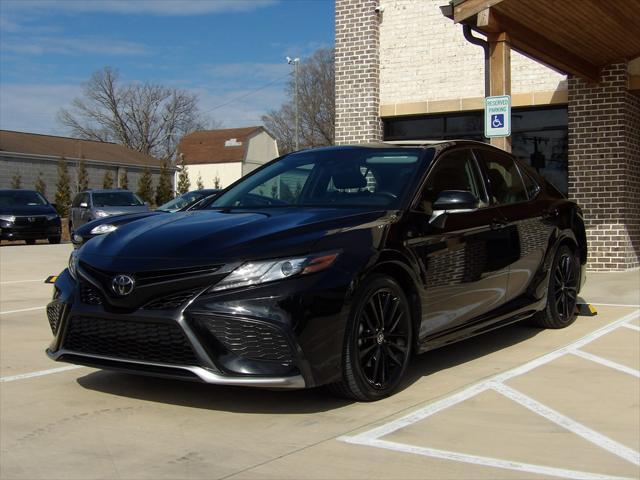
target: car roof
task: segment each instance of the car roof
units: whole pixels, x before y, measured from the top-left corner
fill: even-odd
[[[5,192],[22,191],[34,192],[38,193],[37,190],[31,189],[25,189],[22,188],[18,189],[0,189],[0,192]]]
[[[87,189],[77,193],[107,193],[124,192],[135,193],[127,189]]]
[[[393,140],[381,142],[374,142],[359,144],[352,144],[329,146],[303,150],[298,151],[305,152],[312,150],[334,150],[357,149],[369,148],[370,149],[409,148],[422,149],[431,148],[439,146],[470,145],[474,145],[494,148],[490,144],[475,140],[461,139],[444,139],[440,140]],[[295,154],[298,152],[291,152]]]

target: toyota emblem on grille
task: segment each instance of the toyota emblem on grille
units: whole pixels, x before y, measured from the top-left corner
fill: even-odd
[[[133,291],[135,283],[134,279],[127,275],[122,274],[115,276],[112,280],[111,285],[114,292],[115,293],[120,296],[125,296],[129,294]]]

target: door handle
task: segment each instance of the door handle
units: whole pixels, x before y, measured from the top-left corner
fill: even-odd
[[[499,218],[495,218],[491,220],[490,228],[493,230],[504,228],[509,222],[507,220]]]

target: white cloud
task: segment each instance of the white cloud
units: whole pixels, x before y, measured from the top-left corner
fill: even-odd
[[[62,55],[82,55],[91,54],[117,56],[128,56],[145,55],[149,53],[149,49],[145,46],[138,43],[118,40],[90,38],[84,37],[80,38],[42,37],[34,38],[19,38],[3,41],[0,48],[4,52],[26,55],[61,54]]]
[[[68,106],[74,98],[81,94],[82,87],[78,85],[59,84],[55,85],[45,85],[31,84],[27,85],[9,84],[0,84],[0,129],[38,133],[60,135],[66,134],[62,126],[56,120],[57,114],[60,108]]]
[[[147,14],[167,16],[183,16],[235,12],[245,12],[277,4],[280,0],[53,0],[3,0],[3,7],[15,10],[42,10],[85,13],[86,12],[102,12],[128,14]]]
[[[0,129],[66,136],[68,132],[57,122],[57,114],[61,108],[69,107],[73,99],[82,95],[82,86],[66,84],[48,85],[30,84],[26,85],[4,84],[0,86]],[[262,123],[260,117],[270,110],[279,108],[286,98],[281,84],[277,84],[254,93],[250,90],[234,90],[221,93],[205,87],[188,89],[198,95],[200,110],[213,120],[221,122],[224,128],[229,128],[258,125]],[[229,101],[234,101],[214,110],[210,110]],[[233,100],[248,94],[252,94],[238,100]]]

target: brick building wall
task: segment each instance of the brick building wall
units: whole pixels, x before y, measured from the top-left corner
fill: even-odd
[[[336,94],[335,100],[336,112],[335,139],[336,144],[373,142],[382,140],[382,129],[379,111],[379,16],[375,9],[378,5],[378,0],[336,0],[336,39],[335,56]]]
[[[628,92],[628,73],[626,64],[615,64],[603,69],[600,83],[595,85],[575,77],[569,78],[569,104],[568,108],[569,138],[569,195],[581,205],[584,210],[589,244],[589,268],[593,270],[622,270],[639,266],[640,242],[640,100]]]
[[[463,37],[462,25],[457,25],[442,15],[439,7],[448,2],[440,0],[385,0],[380,22],[380,101],[382,105],[390,104],[453,99],[484,96],[484,54],[481,48],[470,43]],[[512,94],[542,91],[566,90],[566,76],[555,71],[516,52],[511,53]]]

